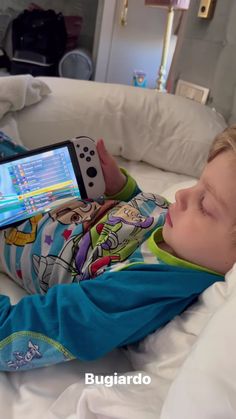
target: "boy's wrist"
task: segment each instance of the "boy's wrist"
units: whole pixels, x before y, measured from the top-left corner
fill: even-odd
[[[120,167],[120,170],[124,178],[124,182],[122,187],[121,188],[116,194],[110,195],[106,194],[107,197],[109,197],[109,199],[119,200],[126,201],[124,200],[129,200],[130,197],[133,193],[136,188],[137,185],[136,182],[128,173],[124,168]]]
[[[121,192],[125,187],[127,183],[128,179],[128,175],[126,171],[124,171],[126,170],[120,167],[120,176],[118,180],[117,181],[117,190],[115,194],[113,192],[113,195],[116,195],[121,193]]]

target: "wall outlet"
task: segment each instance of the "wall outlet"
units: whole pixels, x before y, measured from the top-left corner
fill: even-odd
[[[198,102],[204,104],[206,103],[209,93],[209,89],[199,85],[195,84],[179,79],[177,83],[176,89],[175,92],[176,95],[182,96],[187,98]]]

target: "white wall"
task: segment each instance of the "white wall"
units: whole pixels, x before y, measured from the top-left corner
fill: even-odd
[[[167,13],[166,9],[149,7],[144,5],[145,0],[129,0],[128,19],[127,26],[123,27],[119,24],[122,0],[116,0],[116,7],[112,40],[106,78],[107,82],[126,84],[132,84],[133,70],[137,69],[145,71],[147,74],[148,87],[154,88],[161,57],[163,36],[166,22]],[[169,67],[176,41],[176,37],[172,35],[172,40],[171,45],[168,66]]]

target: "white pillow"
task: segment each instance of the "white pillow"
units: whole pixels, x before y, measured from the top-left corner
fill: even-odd
[[[197,179],[193,179],[189,180],[177,183],[173,185],[164,191],[163,196],[170,202],[174,202],[175,200],[175,195],[178,190],[183,189],[189,188],[195,185],[197,181]]]
[[[225,295],[225,301],[212,316],[196,342],[190,354],[170,388],[168,395],[163,406],[161,419],[174,419],[178,418],[185,419],[220,419],[224,418],[233,419],[236,417],[236,359],[235,355],[236,351],[236,334],[235,329],[236,307],[236,263],[233,268],[226,276],[226,287],[224,290],[224,283],[221,284],[222,290]]]
[[[63,140],[78,135],[88,135],[95,139],[104,138],[109,150],[112,154],[136,161],[143,161],[166,170],[198,177],[204,165],[210,145],[216,134],[223,130],[226,126],[224,119],[215,112],[203,105],[178,96],[160,93],[154,90],[114,84],[58,78],[41,77],[40,80],[45,81],[50,87],[53,93],[35,107],[28,108],[18,113],[17,117],[20,136],[25,145],[29,148]]]
[[[20,75],[14,76],[4,77],[0,78],[0,120],[8,111],[14,111],[22,109],[26,106],[34,104],[40,101],[42,98],[50,93],[49,87],[42,81],[35,78],[30,75]]]
[[[226,123],[223,117],[215,111],[206,106],[186,98],[178,96],[166,94],[161,94],[158,101],[159,105],[158,120],[155,126],[153,127],[158,137],[153,145],[149,144],[149,148],[146,150],[145,161],[164,169],[179,173],[182,173],[196,177],[199,177],[206,162],[210,146],[215,136],[226,128]]]

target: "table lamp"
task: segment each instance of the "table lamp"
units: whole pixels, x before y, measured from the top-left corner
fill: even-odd
[[[171,37],[173,23],[174,15],[174,10],[181,10],[183,11],[189,9],[190,0],[145,0],[145,5],[147,6],[160,7],[164,7],[168,9],[168,12],[166,25],[163,43],[161,62],[158,75],[156,86],[157,91],[165,92],[166,74],[166,67],[169,49]]]

